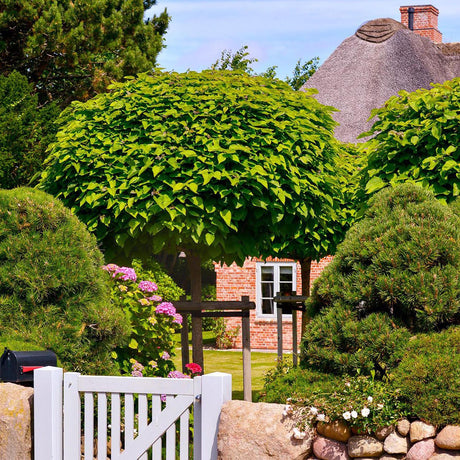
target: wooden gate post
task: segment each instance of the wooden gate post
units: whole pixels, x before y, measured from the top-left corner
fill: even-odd
[[[244,310],[242,318],[242,334],[243,356],[243,397],[245,401],[252,402],[251,366],[251,358],[250,335],[250,315],[249,310]],[[244,302],[249,302],[249,296],[242,296],[241,301]]]
[[[62,411],[63,373],[63,369],[55,367],[44,367],[39,369],[34,370],[34,456],[35,460],[62,460]]]
[[[232,378],[230,374],[215,372],[216,373],[206,374],[201,377],[201,448],[201,455],[195,458],[202,460],[217,460],[217,440],[218,426],[222,405],[232,399]]]

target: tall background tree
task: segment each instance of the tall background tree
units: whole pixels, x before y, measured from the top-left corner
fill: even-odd
[[[0,0],[0,72],[5,75],[15,70],[26,76],[29,82],[33,83],[41,103],[57,99],[65,105],[75,99],[86,99],[105,89],[111,80],[119,80],[124,76],[152,69],[155,65],[157,56],[163,46],[163,39],[169,20],[166,10],[160,15],[148,20],[144,20],[144,11],[155,4],[155,0],[48,0],[38,1],[20,0],[14,1]]]
[[[362,146],[367,154],[367,162],[362,174],[362,186],[368,196],[387,186],[407,182],[415,183],[433,192],[438,199],[448,202],[455,200],[460,194],[460,132],[459,128],[460,114],[460,77],[434,86],[430,89],[421,89],[411,93],[403,91],[388,100],[383,107],[373,111],[376,121],[370,131],[362,136],[372,135],[373,137]]]
[[[49,142],[53,140],[57,127],[53,122],[60,112],[59,108],[54,102],[38,108],[38,96],[34,93],[33,86],[27,82],[26,77],[14,71],[7,76],[0,75],[0,188],[9,189],[27,184],[34,174],[41,169],[46,156],[45,152]]]
[[[97,93],[105,90],[110,81],[151,69],[155,66],[157,56],[163,46],[163,39],[169,20],[166,10],[160,15],[144,21],[144,11],[155,4],[155,0],[74,0],[11,1],[0,0],[0,188],[11,188],[23,185],[33,185],[32,178],[41,171],[46,149],[56,131],[55,120],[60,111],[74,100],[85,100]]]
[[[244,45],[234,53],[232,50],[223,50],[220,57],[211,67],[211,69],[218,70],[227,70],[242,71],[252,75],[257,75],[252,67],[252,64],[258,62],[257,58],[251,57],[247,45]],[[319,57],[314,57],[308,61],[302,62],[300,58],[295,66],[291,77],[286,77],[285,81],[295,90],[299,90],[304,83],[312,76],[319,66]],[[263,72],[258,75],[268,78],[277,78],[276,72],[277,66],[270,66]]]

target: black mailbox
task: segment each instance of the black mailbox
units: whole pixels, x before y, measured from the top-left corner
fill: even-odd
[[[52,350],[34,351],[12,351],[6,348],[0,359],[0,379],[4,382],[20,383],[33,382],[33,370],[39,368],[47,366],[57,366],[57,359],[55,354]]]

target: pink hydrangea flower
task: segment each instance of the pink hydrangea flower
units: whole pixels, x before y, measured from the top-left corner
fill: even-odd
[[[143,376],[142,372],[137,370],[133,370],[131,374],[134,377],[143,377]]]
[[[108,264],[104,266],[103,265],[102,269],[108,271],[110,273],[114,272],[121,267],[117,266],[119,265],[113,264]]]
[[[140,281],[139,285],[138,283],[138,288],[143,292],[153,292],[158,290],[158,286],[154,282],[150,281]]]
[[[174,314],[174,318],[172,322],[178,324],[182,324],[183,320],[182,314],[181,316],[179,313],[175,313],[177,314]]]
[[[166,360],[170,359],[170,354],[166,351],[164,351],[161,357],[161,359]]]
[[[175,317],[173,316],[176,314],[176,310],[172,303],[168,302],[161,302],[156,308],[156,313],[159,314],[164,314]]]
[[[190,376],[186,375],[179,371],[175,370],[174,371],[170,371],[167,376],[169,378],[180,378],[178,379],[190,378]]]
[[[147,297],[148,300],[156,302],[160,302],[162,301],[162,297],[158,295],[151,295],[153,296]]]
[[[133,268],[125,267],[119,267],[119,268],[115,270],[112,276],[115,277],[120,274],[122,275],[118,278],[126,281],[127,280],[136,281],[137,277],[137,276],[134,269]]]

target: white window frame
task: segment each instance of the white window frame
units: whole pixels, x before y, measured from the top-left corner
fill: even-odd
[[[274,295],[276,295],[280,288],[280,267],[292,267],[292,290],[297,291],[297,266],[296,262],[256,262],[256,315],[258,318],[269,319],[276,319],[276,302],[274,306],[274,312],[271,314],[266,314],[262,312],[262,302],[261,283],[262,279],[261,274],[261,268],[273,266],[274,268]],[[292,315],[285,314],[282,318],[290,318]]]

